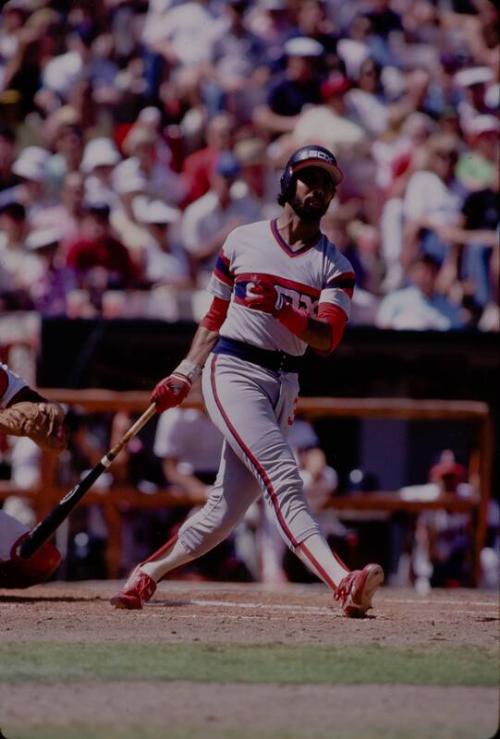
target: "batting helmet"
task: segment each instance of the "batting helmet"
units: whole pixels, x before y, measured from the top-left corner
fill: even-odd
[[[343,180],[343,174],[338,165],[336,158],[329,150],[322,146],[318,145],[309,145],[300,148],[293,153],[289,159],[280,180],[280,193],[278,197],[279,204],[283,205],[291,199],[295,195],[296,178],[297,172],[308,167],[318,167],[324,169],[329,173],[334,184],[336,186]]]

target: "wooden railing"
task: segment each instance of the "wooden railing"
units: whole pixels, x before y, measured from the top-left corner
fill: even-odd
[[[297,411],[310,420],[321,418],[369,418],[419,420],[444,420],[473,422],[476,444],[471,454],[469,468],[474,494],[466,499],[446,495],[431,501],[403,499],[398,492],[373,492],[331,498],[328,505],[340,511],[355,510],[417,513],[423,510],[440,509],[471,514],[474,533],[473,564],[473,584],[478,584],[480,575],[480,554],[485,539],[487,520],[487,509],[491,491],[493,435],[491,419],[488,406],[483,402],[466,401],[357,398],[352,399],[306,397],[299,399]],[[93,489],[85,497],[80,505],[100,505],[108,527],[106,558],[109,577],[119,577],[122,558],[122,514],[127,511],[200,504],[205,501],[187,497],[178,489],[170,488],[150,494],[143,494],[130,487],[113,486],[104,493]],[[89,413],[126,411],[132,413],[141,413],[148,405],[149,393],[137,391],[118,392],[94,389],[86,390],[44,389],[43,393],[46,397],[83,410]],[[11,494],[30,498],[38,519],[42,518],[67,491],[56,483],[56,457],[44,453],[41,468],[40,484],[35,488],[24,490],[8,482],[0,482],[0,501]],[[186,401],[185,407],[200,407],[200,403]]]

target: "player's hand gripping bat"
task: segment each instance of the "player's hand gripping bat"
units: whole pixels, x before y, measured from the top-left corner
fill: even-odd
[[[156,406],[153,402],[134,424],[128,430],[111,450],[89,471],[87,475],[76,484],[74,488],[63,497],[44,519],[37,524],[29,533],[20,546],[18,554],[22,559],[28,559],[47,541],[89,490],[99,477],[112,462],[124,447],[145,425],[157,412]]]

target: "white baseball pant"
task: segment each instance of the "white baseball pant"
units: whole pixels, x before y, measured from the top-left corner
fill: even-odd
[[[184,548],[194,557],[200,556],[222,541],[241,520],[249,506],[262,494],[272,510],[280,532],[288,546],[294,551],[301,542],[319,531],[318,525],[312,516],[303,495],[303,486],[292,451],[285,438],[292,416],[299,388],[297,373],[277,373],[226,354],[211,354],[204,369],[202,382],[204,398],[210,417],[225,438],[218,475],[208,499],[202,509],[185,521],[179,531],[178,539]]]

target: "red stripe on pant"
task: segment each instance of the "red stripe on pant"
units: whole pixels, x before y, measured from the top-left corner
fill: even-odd
[[[285,534],[295,548],[300,544],[295,539],[290,531],[282,514],[276,494],[271,481],[266,471],[259,462],[246,445],[236,430],[226,413],[217,392],[215,380],[215,371],[218,355],[214,355],[211,367],[211,386],[216,404],[227,426],[237,442],[256,470],[263,482],[270,497],[278,519]]]
[[[216,404],[227,426],[237,442],[254,467],[261,478],[269,495],[278,520],[281,526],[283,531],[295,549],[300,549],[311,563],[317,572],[331,588],[335,591],[336,587],[334,582],[313,556],[304,544],[297,541],[288,527],[281,511],[278,498],[271,481],[266,471],[243,441],[225,412],[224,408],[217,392],[215,377],[215,369],[218,356],[214,355],[211,367],[211,384],[212,390]]]

